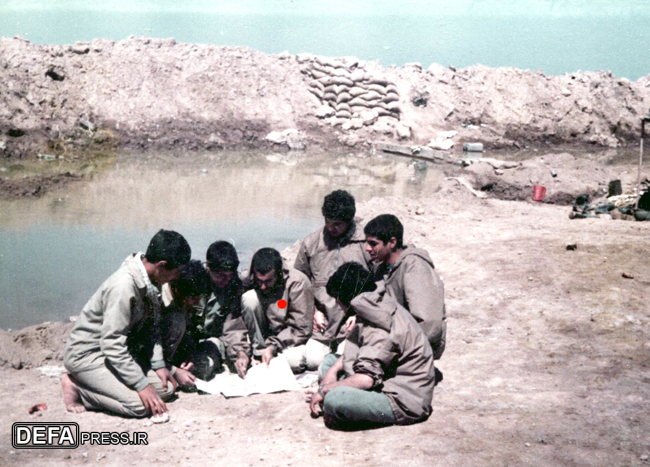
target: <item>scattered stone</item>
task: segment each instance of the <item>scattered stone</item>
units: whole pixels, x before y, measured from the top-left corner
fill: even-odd
[[[368,110],[366,111],[360,112],[359,117],[361,119],[362,123],[364,126],[373,125],[378,119],[378,115],[376,111],[372,110]]]
[[[448,150],[452,147],[453,147],[455,143],[450,139],[438,137],[438,138],[430,140],[430,142],[426,145],[430,147],[430,148],[442,150]]]
[[[316,117],[321,119],[334,116],[336,114],[336,110],[326,104],[324,104],[318,108],[315,113]]]
[[[407,126],[403,124],[399,123],[401,124],[396,125],[396,129],[397,135],[400,140],[409,139],[411,136],[411,129]]]
[[[295,129],[288,129],[281,132],[274,131],[268,134],[265,139],[270,142],[277,144],[283,144],[287,143],[288,138],[290,134],[299,132]]]

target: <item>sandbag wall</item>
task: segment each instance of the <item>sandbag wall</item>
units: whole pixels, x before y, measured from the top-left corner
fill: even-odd
[[[366,125],[374,123],[379,116],[393,117],[399,120],[400,113],[399,102],[399,94],[395,85],[382,77],[373,74],[365,70],[360,62],[345,63],[341,61],[325,59],[321,57],[316,57],[311,62],[311,67],[307,70],[313,79],[309,84],[309,90],[325,105],[331,108],[331,112],[326,108],[320,110],[317,116],[321,118],[332,117],[332,124],[344,124],[347,119],[359,119]],[[374,119],[368,116],[369,111],[375,115]]]

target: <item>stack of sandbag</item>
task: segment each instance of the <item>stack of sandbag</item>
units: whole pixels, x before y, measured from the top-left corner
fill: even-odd
[[[308,71],[313,79],[309,84],[311,92],[322,102],[323,106],[316,112],[319,118],[331,118],[332,124],[345,124],[345,120],[356,119],[361,121],[363,125],[369,125],[375,122],[377,117],[384,116],[399,119],[400,112],[399,103],[399,95],[396,86],[381,76],[368,72],[358,60],[346,62],[339,60],[316,57],[311,62],[311,66]]]

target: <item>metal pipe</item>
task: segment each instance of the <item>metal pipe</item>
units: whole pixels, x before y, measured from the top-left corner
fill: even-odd
[[[642,166],[643,158],[644,147],[645,129],[645,123],[650,121],[650,111],[648,116],[644,117],[641,122],[641,135],[640,146],[639,165],[638,170],[637,183],[636,187],[637,197],[635,205],[635,210],[638,209],[638,206],[640,198],[640,183]]]

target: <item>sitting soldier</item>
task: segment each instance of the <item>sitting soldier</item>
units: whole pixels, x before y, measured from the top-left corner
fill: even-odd
[[[348,316],[356,316],[356,324],[348,336],[342,356],[337,358],[335,354],[326,357],[321,367],[322,380],[318,389],[311,395],[310,410],[315,417],[324,412],[326,426],[332,428],[349,430],[396,424],[409,424],[426,420],[432,411],[431,404],[435,382],[435,374],[433,353],[422,330],[408,311],[401,306],[386,292],[382,283],[376,284],[371,273],[358,263],[349,262],[341,266],[328,281],[327,290],[337,301]]]
[[[255,253],[251,262],[250,275],[247,279],[251,288],[242,295],[242,314],[252,340],[253,355],[268,365],[272,358],[280,353],[286,357],[293,372],[298,373],[304,371],[306,365],[305,358],[305,344],[311,335],[313,321],[314,299],[309,279],[302,273],[294,269],[284,269],[281,254],[273,248],[262,248]]]

